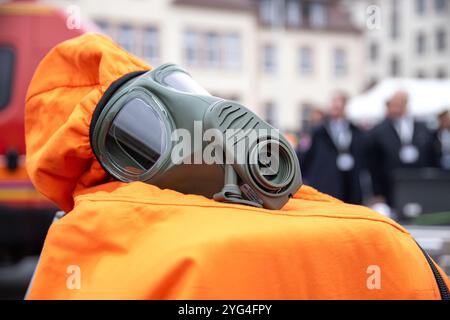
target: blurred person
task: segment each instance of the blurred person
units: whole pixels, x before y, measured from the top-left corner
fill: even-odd
[[[439,167],[446,170],[450,170],[450,110],[445,110],[438,115],[438,119],[439,125],[437,130],[433,134],[432,140],[433,156],[433,164],[437,167]]]
[[[106,38],[93,34],[89,34],[65,42],[50,51],[40,64],[30,84],[26,100],[25,118],[27,157],[26,165],[31,180],[39,191],[58,205],[64,212],[48,231],[44,247],[27,298],[36,299],[248,299],[450,299],[447,277],[421,249],[407,231],[397,223],[364,207],[349,205],[306,186],[302,187],[281,210],[271,210],[215,201],[202,196],[181,193],[139,181],[126,182],[115,179],[105,170],[92,148],[92,129],[106,104],[119,107],[116,93],[152,69],[149,65],[123,50]],[[129,109],[120,108],[120,112],[138,123],[142,120]],[[149,135],[157,135],[157,127],[148,123]],[[145,89],[139,92],[150,96],[152,91]],[[129,99],[131,90],[120,98]]]
[[[300,132],[298,142],[296,149],[297,156],[299,160],[303,159],[305,153],[311,146],[311,142],[312,134],[316,128],[320,126],[325,118],[325,114],[321,109],[317,108],[312,108],[307,120],[307,122],[304,126],[303,130]]]
[[[309,119],[310,126],[313,130],[314,129],[320,126],[323,122],[325,118],[325,114],[321,109],[317,108],[313,108],[310,114]]]
[[[373,196],[372,203],[385,203],[392,207],[393,203],[392,194],[393,174],[396,169],[403,168],[423,168],[431,165],[431,134],[424,124],[414,120],[408,113],[408,94],[402,91],[398,91],[386,102],[386,118],[372,129],[368,135],[367,154],[368,164],[371,175],[373,192]]]
[[[347,95],[339,93],[332,98],[329,110],[329,115],[313,132],[312,137],[311,146],[300,161],[304,176],[307,183],[321,191],[329,194],[348,203],[359,204],[362,202],[362,195],[360,178],[360,174],[363,164],[363,154],[364,136],[362,131],[346,118],[345,113],[347,101]]]

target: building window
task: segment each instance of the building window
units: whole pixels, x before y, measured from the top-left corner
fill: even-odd
[[[424,55],[426,51],[426,38],[424,34],[423,33],[419,33],[416,38],[416,51],[418,55]]]
[[[437,74],[437,78],[440,79],[444,79],[448,78],[448,74],[446,70],[445,69],[442,69],[438,70]]]
[[[376,62],[378,60],[379,56],[379,47],[377,43],[374,42],[370,44],[369,49],[369,55],[370,59],[372,62]]]
[[[234,34],[229,34],[225,36],[224,44],[224,63],[225,67],[233,69],[240,67],[241,57],[241,40],[239,34],[233,33]]]
[[[313,58],[312,49],[308,47],[303,47],[301,48],[300,49],[300,70],[301,74],[305,75],[309,75],[312,74],[313,70]]]
[[[185,63],[189,66],[191,66],[195,65],[199,63],[198,51],[199,45],[199,37],[198,33],[191,31],[186,31],[184,35],[184,51]]]
[[[336,49],[334,52],[334,71],[336,76],[342,76],[346,75],[347,71],[347,54],[345,50],[341,49]]]
[[[209,32],[196,32],[189,30],[184,33],[184,54],[185,64],[189,66],[205,67],[210,68],[222,68],[235,69],[240,67],[241,63],[241,36],[237,33],[221,34],[213,31]]]
[[[447,4],[446,1],[448,0],[434,0],[435,6],[435,8],[436,12],[440,13],[444,13],[445,12],[447,8]]]
[[[265,45],[263,49],[263,63],[264,71],[267,73],[275,73],[277,64],[276,61],[277,60],[276,53],[276,48],[272,45]]]
[[[310,22],[311,26],[318,28],[322,28],[326,26],[327,22],[327,14],[326,5],[322,3],[316,2],[314,2],[310,4],[310,12],[309,10],[310,16]]]
[[[390,64],[390,73],[392,77],[399,77],[401,72],[400,69],[400,62],[397,56],[393,56],[391,59]]]
[[[400,17],[399,0],[392,0],[392,4],[391,21],[391,38],[395,40],[399,37],[400,31]]]
[[[301,25],[302,21],[301,9],[301,5],[299,0],[288,0],[286,4],[286,10],[287,22],[288,26],[294,27],[298,27]]]
[[[136,53],[135,50],[135,35],[134,31],[132,27],[128,25],[121,25],[118,30],[117,37],[117,41],[119,45],[127,51],[128,51],[132,53]]]
[[[210,32],[206,34],[206,54],[207,66],[210,67],[218,67],[220,64],[220,45],[219,36],[215,33]]]
[[[418,72],[417,70],[416,76],[417,78],[422,79],[426,78],[426,74],[423,70],[419,70]]]
[[[270,0],[260,0],[259,6],[260,16],[261,21],[265,24],[271,24],[273,20],[273,14],[272,5],[272,1]]]
[[[276,105],[272,102],[270,102],[265,104],[265,108],[264,112],[265,114],[265,118],[266,122],[275,127],[277,127],[278,124],[276,123],[278,122],[277,115]]]
[[[275,26],[280,26],[284,20],[285,5],[284,1],[274,0],[260,0],[259,4],[260,18],[261,22],[268,25]]]
[[[14,70],[15,53],[13,49],[9,47],[5,46],[0,46],[0,71],[1,69],[0,76],[0,110],[4,109],[9,105],[12,94],[12,90],[13,86],[12,85]]]
[[[416,11],[418,15],[424,15],[426,12],[426,0],[416,0]]]
[[[150,63],[154,65],[159,64],[159,39],[158,30],[154,27],[148,27],[143,30],[143,58]]]
[[[436,42],[437,50],[440,52],[445,51],[447,47],[447,35],[445,31],[446,30],[438,30],[436,34]]]

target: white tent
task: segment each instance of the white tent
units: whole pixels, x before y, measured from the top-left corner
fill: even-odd
[[[364,93],[351,99],[347,107],[348,115],[351,119],[358,123],[373,123],[384,117],[386,108],[385,103],[396,91],[401,90],[409,94],[409,113],[416,117],[425,119],[434,116],[446,108],[450,110],[450,80],[404,79],[386,79]]]

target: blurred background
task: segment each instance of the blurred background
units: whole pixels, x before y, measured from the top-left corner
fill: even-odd
[[[241,102],[286,134],[298,154],[306,183],[347,202],[369,206],[405,225],[424,248],[450,274],[450,0],[115,0],[66,0],[0,1],[0,298],[23,298],[42,247],[46,232],[57,209],[34,189],[24,169],[25,155],[23,109],[28,84],[39,61],[57,43],[90,31],[103,33],[116,41],[119,45],[155,66],[167,62],[181,64],[189,70],[195,79],[214,95]]]

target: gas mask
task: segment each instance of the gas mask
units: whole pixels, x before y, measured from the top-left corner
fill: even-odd
[[[300,187],[302,183],[300,168],[294,151],[286,139],[275,129],[248,109],[238,103],[212,96],[183,69],[174,64],[165,64],[151,71],[128,75],[112,84],[98,104],[92,119],[90,131],[91,146],[97,159],[108,173],[115,178],[123,182],[141,181],[163,188],[168,188],[184,193],[202,195],[217,201],[240,204],[279,210]]]

